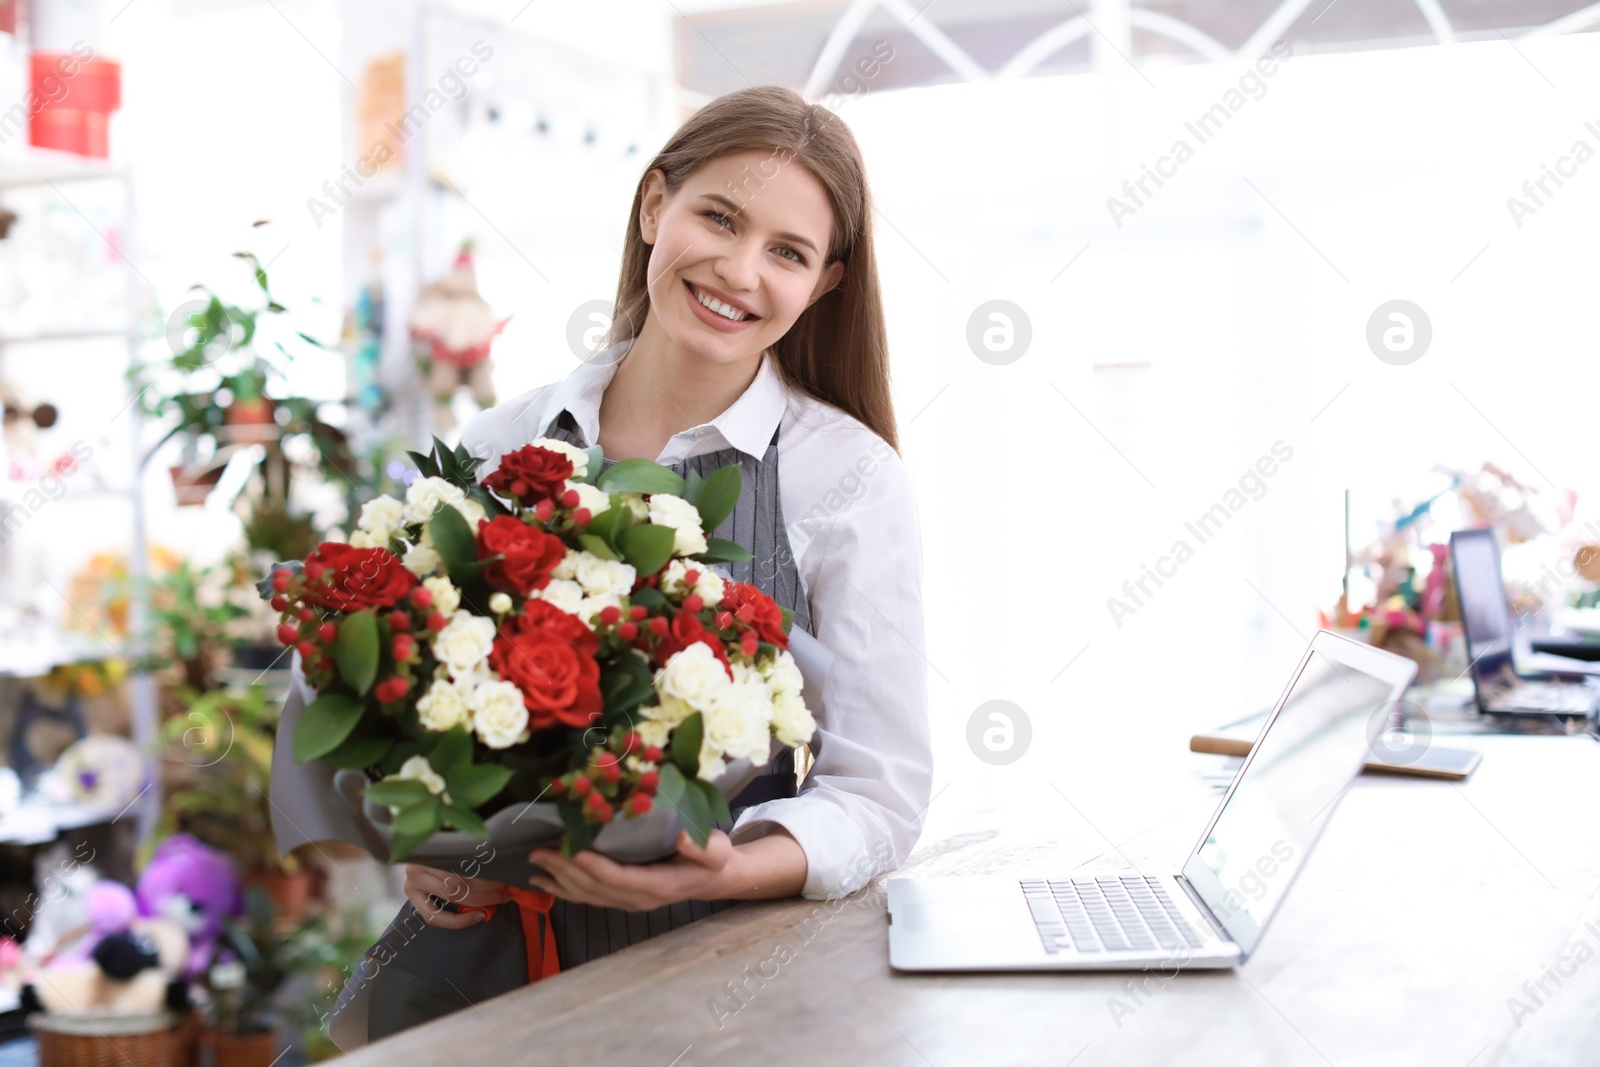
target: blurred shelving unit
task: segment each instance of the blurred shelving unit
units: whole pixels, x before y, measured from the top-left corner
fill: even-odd
[[[137,811],[137,831],[140,839],[152,828],[159,813],[159,761],[153,756],[159,729],[155,681],[137,667],[148,655],[148,551],[145,501],[140,479],[143,442],[139,408],[132,395],[110,421],[127,420],[120,429],[126,442],[129,474],[125,484],[73,482],[62,498],[94,507],[99,522],[108,503],[126,504],[129,536],[127,639],[118,640],[98,629],[93,637],[56,626],[28,625],[0,635],[0,682],[39,678],[57,666],[93,659],[121,658],[129,664],[131,739],[145,752],[149,786],[129,809]],[[0,206],[10,194],[48,189],[77,210],[68,191],[88,183],[109,184],[118,189],[115,240],[94,228],[116,257],[121,277],[121,323],[55,323],[35,330],[0,317],[0,374],[19,350],[49,358],[83,343],[122,343],[128,368],[140,359],[139,317],[148,304],[146,282],[126,252],[138,247],[132,168],[45,149],[0,152]],[[0,585],[4,584],[7,544],[24,522],[30,527],[64,521],[75,512],[55,506],[26,509],[24,498],[38,488],[7,479],[0,481]],[[0,840],[12,840],[11,830],[26,823],[25,843],[41,841],[41,820],[48,821],[48,812],[30,807],[28,820],[0,820]],[[86,816],[79,808],[62,808],[57,830],[81,825]]]

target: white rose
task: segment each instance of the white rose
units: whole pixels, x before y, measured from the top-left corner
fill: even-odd
[[[701,528],[699,514],[695,507],[686,500],[673,494],[657,493],[651,495],[649,502],[649,520],[652,524],[672,527],[675,531],[674,554],[681,556],[692,555],[706,551],[708,547],[706,537]]]
[[[681,559],[672,559],[668,564],[663,574],[660,584],[661,591],[669,596],[682,597],[692,592],[700,596],[707,607],[719,604],[726,592],[723,578],[711,571],[707,565]],[[692,590],[686,586],[685,576],[690,569],[698,572]]]
[[[495,623],[491,619],[458,610],[450,618],[447,624],[433,639],[431,646],[436,659],[447,667],[452,677],[458,679],[479,672],[492,649],[496,631]]]
[[[637,578],[636,569],[628,563],[618,560],[607,560],[585,551],[577,562],[575,578],[590,597],[605,596],[621,597],[630,593]]]
[[[551,438],[541,437],[533,441],[532,445],[560,453],[568,457],[573,465],[573,476],[580,479],[588,474],[588,458],[587,453],[564,441]]]
[[[396,532],[403,523],[404,505],[397,499],[388,495],[381,495],[367,502],[362,506],[357,526],[382,540],[386,540]]]
[[[418,477],[408,486],[403,514],[404,521],[408,524],[424,523],[431,519],[441,504],[453,506],[461,504],[466,498],[463,490],[442,478],[434,477]]]
[[[441,680],[435,680],[431,686],[417,701],[418,720],[425,729],[438,732],[447,731],[468,721],[469,717],[466,695],[460,687]]]
[[[399,771],[383,780],[415,780],[421,782],[431,794],[440,796],[446,804],[451,802],[447,792],[445,780],[431,766],[425,756],[419,754],[411,757],[403,763]],[[395,813],[398,809],[391,805],[390,810]]]
[[[586,508],[590,511],[591,519],[608,510],[611,502],[610,494],[588,483],[568,480],[564,488],[578,492],[578,501],[574,509]]]
[[[387,548],[387,538],[380,538],[365,530],[356,529],[349,535],[349,543],[352,548]]]
[[[437,611],[448,617],[455,614],[460,604],[460,590],[451,583],[447,577],[432,577],[425,580],[420,584],[432,594],[431,610]]]
[[[707,738],[703,737],[699,760],[699,765],[696,777],[706,781],[714,781],[726,771],[726,762]]]
[[[634,731],[646,745],[664,749],[667,744],[671,728],[671,724],[651,718],[634,724]]]
[[[471,711],[473,728],[484,744],[491,748],[503,749],[528,739],[528,714],[522,691],[514,684],[500,679],[480,682],[472,688],[468,697],[468,705]]]
[[[555,579],[572,580],[576,579],[577,569],[584,557],[597,558],[587,551],[568,549],[564,557],[551,572],[551,577]]]
[[[622,612],[622,604],[619,596],[609,595],[585,596],[574,613],[593,630],[597,617],[607,607],[615,607]]]
[[[619,493],[621,502],[631,513],[635,522],[644,522],[649,520],[650,511],[649,506],[641,493]]]
[[[490,596],[488,604],[490,611],[496,615],[504,615],[510,613],[514,605],[510,596],[503,592],[495,592]]]
[[[768,684],[776,695],[782,693],[801,694],[805,680],[790,651],[783,649],[778,649],[775,654],[762,663],[760,669]]]
[[[697,710],[678,697],[659,697],[659,704],[645,706],[641,710],[650,723],[660,727],[664,731],[678,725]]]
[[[816,725],[814,718],[798,694],[793,692],[781,692],[775,694],[773,703],[772,730],[782,744],[791,747],[811,741]]]
[[[714,694],[731,684],[723,664],[706,644],[697,642],[673,655],[664,666],[656,671],[654,681],[655,690],[664,703],[669,698],[680,700],[697,710],[705,710]]]
[[[747,758],[761,766],[767,762],[771,747],[769,726],[773,712],[772,698],[764,680],[757,671],[742,665],[735,665],[735,681],[712,694],[709,704],[703,715],[705,730],[704,738],[723,755],[736,759]]]
[[[487,518],[486,509],[477,501],[470,498],[465,498],[453,505],[466,521],[469,530],[476,534],[480,520]]]
[[[403,559],[404,566],[419,578],[426,578],[436,573],[443,561],[434,548],[424,544],[413,544],[408,546]]]
[[[564,611],[576,615],[580,609],[584,596],[582,588],[576,581],[557,579],[553,579],[541,590],[536,591],[535,596],[549,602]]]

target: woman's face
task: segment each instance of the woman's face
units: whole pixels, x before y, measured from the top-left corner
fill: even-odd
[[[667,193],[663,173],[654,169],[646,175],[640,214],[641,236],[652,248],[648,270],[651,312],[666,335],[684,352],[712,362],[729,363],[753,356],[780,340],[807,307],[836,284],[844,271],[842,262],[823,266],[833,219],[825,191],[813,174],[783,150],[742,152],[722,157],[702,166],[673,193]]]

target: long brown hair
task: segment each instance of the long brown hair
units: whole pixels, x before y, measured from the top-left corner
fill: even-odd
[[[789,385],[854,416],[899,452],[896,422],[891,399],[886,331],[874,252],[871,201],[862,156],[853,135],[837,115],[784,86],[766,85],[739,90],[716,98],[688,117],[644,170],[662,169],[667,190],[673,193],[695,170],[721,156],[754,150],[788,154],[782,162],[803,164],[820,182],[830,202],[834,223],[824,266],[838,260],[845,264],[842,280],[803,312],[786,334],[772,346],[780,377]],[[647,270],[651,249],[641,238],[639,223],[643,190],[642,176],[629,217],[613,321],[605,344],[628,341],[642,324],[649,309]]]

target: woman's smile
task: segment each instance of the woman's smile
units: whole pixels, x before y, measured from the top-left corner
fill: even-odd
[[[685,278],[684,283],[686,298],[694,313],[701,321],[718,330],[727,333],[738,333],[760,321],[760,317],[724,301],[703,290],[699,289]],[[743,318],[730,318],[724,311]],[[716,311],[707,302],[721,309]]]

